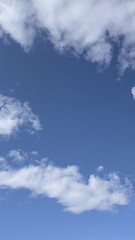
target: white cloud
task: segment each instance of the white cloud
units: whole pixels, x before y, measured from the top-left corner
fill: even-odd
[[[57,49],[62,50],[72,48],[76,54],[84,53],[84,55],[89,61],[108,64],[111,60],[112,56],[112,42],[116,42],[119,47],[119,60],[121,73],[129,66],[135,69],[135,14],[134,16],[135,8],[135,2],[132,0],[72,0],[49,0],[51,1],[43,0],[25,0],[21,1],[15,0],[0,0],[0,16],[1,36],[7,34],[16,41],[26,48],[29,48],[32,44],[35,37],[41,31],[45,31],[50,39]],[[120,47],[120,38],[122,39]]]
[[[0,3],[0,23],[3,34],[9,34],[12,38],[23,46],[27,46],[31,45],[34,34],[34,27],[32,23],[33,16],[32,18],[32,16],[33,12],[31,8],[32,7],[31,2],[32,1],[26,0],[22,1],[12,0],[1,0]]]
[[[36,151],[32,151],[31,154],[35,156],[39,155],[38,154],[38,152]]]
[[[4,170],[9,168],[9,166],[5,158],[1,156],[0,157],[0,169],[3,169]]]
[[[92,174],[89,178],[87,183],[83,178],[83,177],[79,172],[78,167],[74,166],[70,166],[63,168],[57,167],[50,164],[46,164],[41,161],[41,164],[37,165],[30,165],[16,170],[16,169],[10,167],[6,170],[1,167],[0,174],[0,188],[14,189],[18,189],[22,188],[27,189],[31,191],[33,195],[39,195],[46,196],[50,198],[55,198],[58,202],[64,206],[64,210],[77,214],[81,213],[85,211],[96,210],[109,211],[113,210],[115,205],[124,205],[128,204],[130,195],[132,191],[132,187],[130,183],[126,180],[126,182],[122,184],[119,177],[116,173],[109,174],[107,178],[101,178],[98,176]]]
[[[23,151],[19,149],[15,150],[15,149],[11,150],[10,150],[8,154],[8,157],[12,159],[14,161],[21,161],[21,162],[26,160],[28,158],[28,154]]]
[[[36,131],[41,129],[41,126],[38,117],[34,114],[32,112],[27,102],[23,103],[20,102],[14,98],[8,97],[1,94],[0,95],[0,135],[9,136],[17,132],[18,132],[21,127],[26,127],[27,130],[32,132],[32,133]]]
[[[135,99],[135,85],[134,87],[132,87],[131,91],[134,101]]]
[[[97,170],[98,172],[102,172],[104,169],[104,167],[102,166],[98,166]]]

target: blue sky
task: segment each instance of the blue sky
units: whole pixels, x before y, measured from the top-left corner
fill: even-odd
[[[56,1],[36,0],[22,1],[12,0],[10,4],[7,0],[3,0],[0,4],[0,120],[0,205],[1,212],[0,219],[1,224],[0,231],[0,236],[2,240],[15,239],[49,240],[56,239],[79,239],[108,240],[127,239],[134,240],[135,231],[134,226],[135,219],[134,174],[135,138],[135,103],[134,99],[135,91],[134,69],[135,64],[134,13],[135,5],[131,0],[122,2],[114,0],[110,3],[105,0],[95,3],[91,0],[81,1]],[[106,15],[102,14],[106,10]]]

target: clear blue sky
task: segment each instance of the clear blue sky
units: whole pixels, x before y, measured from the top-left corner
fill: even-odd
[[[4,21],[0,19],[0,25],[5,34],[9,34],[6,39],[1,36],[0,45],[0,163],[0,239],[5,240],[31,240],[50,240],[54,239],[63,240],[120,240],[135,240],[135,199],[133,191],[124,182],[128,179],[134,190],[135,166],[135,103],[131,89],[135,86],[134,57],[127,55],[133,52],[135,41],[130,44],[124,43],[125,49],[132,48],[122,55],[120,51],[122,42],[118,43],[118,39],[113,43],[109,43],[113,50],[113,54],[107,53],[106,57],[107,46],[100,43],[103,56],[97,59],[97,55],[92,52],[88,53],[87,47],[80,43],[81,53],[77,49],[74,54],[72,48],[79,49],[73,34],[71,45],[68,33],[60,36],[64,38],[64,47],[71,46],[68,50],[60,51],[58,45],[59,41],[56,37],[50,25],[44,25],[52,35],[51,40],[46,40],[44,33],[40,33],[34,43],[26,44],[34,36],[29,36],[21,30],[21,25],[15,30],[9,25],[9,29]],[[102,184],[96,185],[93,179],[93,194],[84,187],[89,186],[88,179],[93,173],[95,181],[102,180]],[[69,165],[73,167],[68,175],[71,185],[64,185]],[[28,169],[38,169],[35,175],[30,173],[25,178]],[[113,192],[121,193],[115,200],[111,198]],[[124,37],[130,41],[131,36],[121,30]],[[118,177],[118,181],[108,176],[111,172]],[[78,198],[74,201],[72,196],[74,191]],[[117,36],[117,25],[114,20],[115,32]],[[90,197],[94,199],[94,206],[89,201]],[[14,9],[17,12],[22,11],[22,7]],[[48,167],[53,169],[48,177]],[[124,74],[119,78],[120,68]],[[28,102],[28,107],[23,106],[24,102]],[[78,172],[83,178],[78,180]],[[84,58],[85,50],[89,56]],[[57,173],[60,182],[55,179]],[[109,183],[109,190],[104,186]],[[108,55],[112,57],[110,64]],[[78,166],[77,174],[74,166]],[[102,194],[104,199],[98,200]],[[126,60],[128,66],[124,68]],[[0,10],[3,6],[0,2]],[[26,171],[24,175],[20,171]],[[57,24],[61,26],[59,20]],[[17,34],[22,31],[22,35]],[[85,197],[82,201],[83,193]],[[71,189],[73,184],[75,188]]]

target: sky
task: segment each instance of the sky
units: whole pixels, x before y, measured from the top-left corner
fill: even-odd
[[[24,0],[20,1],[14,0],[0,0],[0,7],[0,213],[0,238],[4,240],[12,239],[17,240],[36,240],[53,239],[66,240],[73,239],[112,240],[127,239],[134,240],[135,230],[134,226],[135,218],[135,197],[134,193],[135,185],[134,159],[135,153],[135,32],[135,4],[133,0],[76,0]]]

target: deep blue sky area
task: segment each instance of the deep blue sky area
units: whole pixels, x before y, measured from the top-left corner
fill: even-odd
[[[117,62],[101,72],[98,66],[86,61],[82,58],[76,58],[70,54],[60,54],[54,50],[50,44],[42,45],[38,45],[28,53],[23,51],[16,43],[8,46],[3,46],[0,50],[1,55],[0,68],[0,74],[1,78],[0,85],[1,93],[15,97],[21,101],[28,101],[34,113],[39,114],[43,129],[38,136],[34,137],[26,135],[25,140],[18,135],[11,141],[1,141],[2,149],[4,151],[15,146],[22,148],[26,151],[30,151],[36,149],[44,156],[48,158],[57,164],[63,166],[70,164],[77,164],[84,171],[88,174],[92,171],[99,165],[103,165],[107,170],[120,171],[126,174],[132,174],[134,161],[135,145],[135,129],[134,125],[135,119],[135,104],[132,98],[131,87],[134,86],[134,72],[128,72],[118,81]]]
[[[21,149],[26,152],[37,151],[41,157],[47,157],[57,166],[65,167],[68,165],[78,165],[80,170],[86,181],[99,165],[105,166],[105,173],[112,172],[118,172],[122,179],[126,176],[134,181],[135,155],[135,104],[131,93],[131,89],[134,85],[135,81],[135,73],[131,70],[126,72],[118,81],[118,75],[117,62],[114,57],[111,65],[106,69],[102,70],[102,68],[83,59],[83,57],[76,57],[68,52],[61,54],[56,51],[50,43],[41,43],[34,46],[29,52],[25,52],[20,46],[11,41],[9,45],[1,43],[0,50],[0,91],[2,94],[14,97],[22,102],[27,101],[29,102],[33,112],[39,116],[43,128],[44,129],[35,135],[28,135],[25,131],[18,134],[9,140],[5,139],[1,136],[0,143],[1,155],[4,155],[12,149]],[[134,240],[135,232],[134,224],[135,220],[135,200],[132,196],[129,206],[119,207],[113,213],[94,211],[84,213],[77,215],[63,211],[63,207],[54,199],[40,197],[34,198],[29,198],[30,192],[23,190],[12,191],[7,194],[5,190],[2,190],[0,206],[0,239],[5,240],[31,240],[50,240],[54,239],[65,240],[100,240],[120,240]]]

